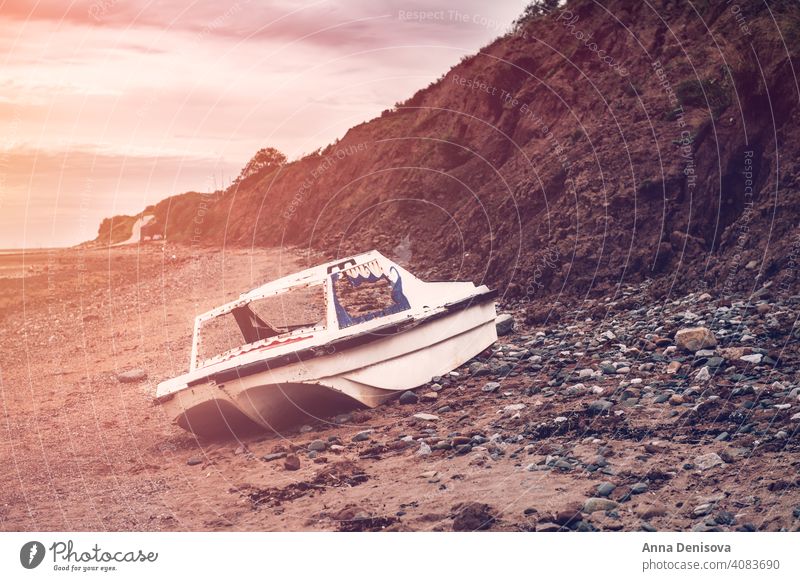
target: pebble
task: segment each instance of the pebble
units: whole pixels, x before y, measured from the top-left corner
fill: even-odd
[[[267,462],[279,459],[286,457],[286,452],[275,452],[277,453],[273,453],[267,454],[261,457],[262,460]]]
[[[644,520],[666,516],[668,514],[668,510],[666,506],[660,503],[650,504],[645,504],[639,505],[635,510],[638,516]]]
[[[600,399],[592,402],[588,405],[588,410],[590,414],[598,415],[608,411],[613,407],[613,403],[607,400]]]
[[[706,470],[714,467],[720,465],[724,464],[724,462],[718,454],[712,452],[707,454],[701,455],[695,458],[693,463],[701,470]]]
[[[590,513],[601,511],[606,511],[611,510],[620,505],[616,502],[606,498],[597,497],[593,497],[586,500],[583,506],[583,512]]]
[[[556,532],[560,530],[561,526],[553,522],[540,522],[542,523],[537,523],[536,528],[536,532]]]
[[[296,455],[292,454],[286,456],[284,460],[284,468],[289,471],[294,471],[298,470],[301,466],[300,459]]]
[[[648,522],[641,522],[640,525],[641,530],[647,532],[656,532],[659,530]]]
[[[501,385],[497,382],[487,382],[482,389],[483,392],[492,393],[498,390],[500,386]]]
[[[730,512],[726,511],[720,511],[714,516],[714,520],[717,524],[724,525],[730,525],[734,524],[735,520],[735,515]]]
[[[714,507],[714,503],[705,503],[700,505],[699,505],[693,509],[692,514],[695,518],[705,516],[711,513]]]
[[[553,467],[559,469],[563,471],[571,471],[573,468],[572,464],[563,459],[559,459],[554,462]]]
[[[147,379],[148,375],[146,371],[142,369],[134,369],[129,371],[118,374],[117,378],[120,383],[132,383],[142,381]]]
[[[597,486],[596,493],[599,497],[608,497],[613,491],[617,487],[613,483],[607,482],[602,482]]]
[[[669,401],[670,405],[677,406],[682,404],[686,401],[684,397],[682,395],[678,394],[674,394],[669,397]]]
[[[418,413],[413,415],[413,418],[416,419],[424,421],[435,421],[439,419],[439,417],[435,415],[426,413]]]
[[[324,441],[320,440],[315,440],[310,442],[307,448],[310,451],[316,452],[320,452],[326,450],[327,445]]]
[[[427,444],[425,442],[421,442],[419,448],[416,452],[417,457],[418,456],[427,456],[431,454],[432,452],[431,447]]]
[[[359,432],[353,436],[351,440],[354,442],[359,442],[368,441],[371,437],[373,430],[365,430],[360,432]]]
[[[188,459],[187,464],[187,465],[192,466],[198,465],[203,463],[202,459],[198,457],[192,457]]]

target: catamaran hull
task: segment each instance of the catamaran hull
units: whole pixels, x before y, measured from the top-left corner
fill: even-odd
[[[222,381],[209,380],[176,392],[172,398],[162,402],[166,413],[182,427],[199,435],[228,435],[255,428],[279,431],[299,422],[325,418],[360,406],[375,407],[401,392],[424,384],[436,376],[445,374],[477,355],[496,341],[495,308],[493,301],[485,301],[435,319],[424,321],[400,332],[367,334],[359,344],[340,349],[334,344],[323,355],[255,372],[242,368],[238,376]]]

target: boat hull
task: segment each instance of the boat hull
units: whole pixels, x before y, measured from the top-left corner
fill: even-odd
[[[182,427],[199,435],[224,436],[255,429],[266,429],[278,432],[299,423],[318,420],[359,407],[375,407],[401,392],[427,383],[434,377],[449,372],[478,354],[496,341],[494,302],[485,301],[435,319],[424,321],[403,331],[384,335],[377,333],[368,334],[362,343],[339,351],[333,347],[323,355],[274,368],[246,374],[218,383],[211,379],[178,391],[163,403],[165,411]]]

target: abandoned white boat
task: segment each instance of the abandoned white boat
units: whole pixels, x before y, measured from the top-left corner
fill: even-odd
[[[239,299],[196,317],[189,372],[158,384],[156,396],[170,417],[185,429],[201,435],[224,435],[252,428],[281,429],[305,419],[326,417],[360,405],[374,407],[402,391],[417,387],[459,366],[496,342],[494,291],[468,282],[424,282],[376,251],[328,263],[276,280],[241,295]]]

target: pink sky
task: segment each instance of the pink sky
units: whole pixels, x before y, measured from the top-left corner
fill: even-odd
[[[452,3],[390,0],[314,1],[165,2],[156,0],[0,1],[0,248],[70,245],[94,237],[100,219],[116,214],[136,212],[169,195],[192,189],[205,192],[234,176],[259,147],[275,146],[293,160],[338,138],[351,126],[371,118],[436,79],[465,54],[471,54],[505,31],[527,2],[518,0],[491,3],[469,0]],[[420,20],[419,12],[428,12],[428,19]]]

